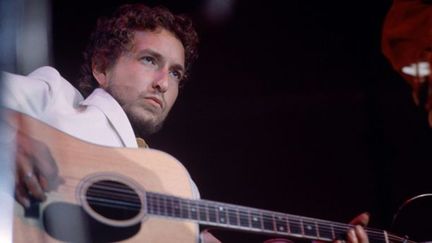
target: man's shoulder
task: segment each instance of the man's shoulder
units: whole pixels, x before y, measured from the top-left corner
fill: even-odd
[[[23,111],[25,113],[41,114],[42,112],[50,107],[67,104],[76,105],[84,99],[76,88],[60,75],[60,73],[53,67],[46,66],[37,69],[27,75],[23,75],[10,73],[3,73],[2,82],[2,94],[5,98],[3,100],[3,105],[12,109]]]
[[[61,77],[61,76],[58,70],[51,66],[43,66],[36,69],[27,75],[15,73],[9,72],[11,71],[6,71],[2,70],[1,72],[2,76],[11,77],[35,77],[33,78],[42,77],[52,77],[56,78]]]
[[[62,78],[58,70],[51,66],[44,66],[39,68],[38,68],[33,71],[29,74],[26,76],[38,79],[58,79]]]
[[[18,74],[5,71],[1,71],[2,79],[7,81],[10,80],[18,80],[33,79],[37,80],[51,83],[54,82],[69,82],[62,77],[58,70],[53,67],[49,66],[45,66],[38,68],[33,71],[27,75]]]
[[[36,69],[27,75],[16,74],[7,72],[2,72],[2,80],[6,82],[6,86],[7,85],[19,86],[25,83],[27,87],[45,87],[51,92],[58,92],[63,93],[62,91],[75,93],[79,93],[73,85],[61,75],[59,71],[53,67],[49,66],[44,66]]]
[[[49,66],[44,66],[35,70],[26,76],[27,77],[31,79],[33,79],[45,82],[51,87],[54,88],[54,87],[71,86],[71,84],[66,79],[62,77],[59,71],[53,67]]]

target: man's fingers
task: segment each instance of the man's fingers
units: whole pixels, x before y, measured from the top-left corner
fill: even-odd
[[[31,195],[37,199],[41,200],[45,200],[46,196],[40,184],[39,185],[39,180],[37,176],[33,170],[34,170],[33,165],[29,161],[28,157],[23,153],[17,153],[16,155],[17,167],[17,171],[18,181],[16,190],[25,190],[25,188],[29,191],[26,193]]]
[[[363,227],[359,225],[354,226],[355,234],[357,237],[359,242],[362,243],[367,243],[369,242],[368,237]]]
[[[55,162],[50,152],[48,147],[44,143],[34,139],[22,133],[18,133],[17,136],[20,152],[21,153],[27,156],[29,162],[35,165],[41,174],[47,177],[58,174],[58,170]]]
[[[61,181],[58,177],[58,168],[56,163],[53,157],[48,148],[45,144],[35,140],[33,140],[33,150],[35,151],[32,155],[33,164],[34,164],[37,174],[41,176],[39,178],[41,181],[41,183],[45,191],[49,191],[57,188]]]
[[[39,179],[39,183],[44,192],[48,192],[52,189],[51,188],[47,179],[43,176],[39,176],[38,179]]]
[[[354,229],[349,229],[347,233],[347,238],[348,242],[353,243],[357,243],[359,242],[357,238],[356,233]]]
[[[30,194],[35,198],[43,201],[44,200],[46,199],[45,193],[40,184],[39,183],[38,177],[31,171],[27,172],[23,175],[22,180],[28,190],[29,194]]]
[[[16,199],[18,202],[19,203],[26,208],[30,207],[30,203],[29,196],[26,192],[26,191],[23,185],[18,185],[21,183],[17,183],[15,190],[15,195]]]
[[[369,241],[366,233],[363,227],[367,225],[369,222],[369,217],[370,219],[369,213],[366,212],[359,215],[353,219],[350,223],[351,224],[355,226],[347,231],[347,238],[348,242],[353,243],[369,243]]]
[[[40,142],[34,142],[38,145],[36,146],[35,147],[36,152],[33,156],[34,160],[38,162],[38,168],[41,174],[47,177],[48,178],[56,177],[58,174],[58,169],[54,159],[46,145]]]
[[[369,213],[365,212],[366,213],[363,213],[355,217],[350,223],[350,224],[355,225],[367,226],[367,225],[369,222],[369,217],[370,219]]]
[[[32,195],[41,200],[46,197],[41,195],[43,191],[47,192],[57,188],[62,181],[58,176],[58,168],[53,157],[50,152],[48,147],[43,143],[19,132],[17,138],[19,143],[17,154],[17,166],[21,171],[20,178],[27,178],[24,184],[27,186]],[[33,174],[35,178],[28,178]]]
[[[347,233],[347,239],[349,243],[369,243],[369,241],[366,233],[363,227],[359,225],[357,225],[353,228],[349,229]]]

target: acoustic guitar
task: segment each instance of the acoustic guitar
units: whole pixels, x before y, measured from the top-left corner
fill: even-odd
[[[14,231],[14,242],[146,242],[155,243],[178,242],[198,242],[198,224],[219,227],[227,229],[266,234],[274,236],[300,238],[330,242],[338,238],[344,238],[347,231],[352,225],[242,206],[192,198],[192,189],[188,173],[181,163],[166,153],[152,149],[137,149],[105,147],[84,142],[63,133],[45,124],[24,115],[20,119],[19,131],[46,145],[57,163],[60,177],[65,181],[56,190],[48,193],[46,202],[33,202],[29,210],[25,210],[19,204],[15,204]],[[366,228],[371,243],[415,242],[382,230]]]

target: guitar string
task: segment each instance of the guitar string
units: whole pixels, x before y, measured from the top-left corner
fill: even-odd
[[[349,225],[341,224],[338,226],[336,222],[332,222],[330,223],[334,226],[333,228],[337,230],[337,229],[341,229],[345,230],[351,227]],[[112,190],[115,185],[110,185],[109,187],[99,186],[100,185],[96,186],[95,185],[91,187],[95,187],[108,190]],[[201,209],[202,210],[206,209],[207,210],[212,205],[207,205],[197,204],[197,207]],[[264,220],[269,220],[273,221],[274,220],[272,216],[266,215],[264,214],[260,217]],[[239,217],[245,216],[245,217],[249,218],[251,215],[251,213],[247,213],[240,211],[239,212]],[[118,187],[117,191],[124,192],[125,192],[130,195],[131,191],[129,190],[124,190],[124,187]],[[300,221],[304,222],[307,218],[299,216],[293,216],[291,220],[292,222],[293,218],[296,218]],[[150,199],[157,200],[156,203],[161,203],[163,199],[155,198],[147,198]],[[167,211],[172,210],[169,205],[165,205]],[[316,221],[321,221],[322,224],[323,222],[322,220],[310,219],[309,219],[307,220]],[[320,225],[325,227],[320,227],[320,229],[329,228],[331,228],[324,225]],[[105,194],[106,194],[106,191],[101,191]],[[257,211],[253,213],[257,214],[259,212]],[[122,195],[123,199],[126,195]],[[370,231],[370,233],[374,233],[374,231]],[[227,204],[222,206],[227,207]],[[117,196],[119,195],[117,194],[113,194]],[[112,206],[112,203],[108,204]],[[107,205],[106,203],[103,205]],[[378,233],[382,234],[381,232]],[[134,201],[137,202],[137,200]]]
[[[169,214],[168,212],[169,210],[169,206],[164,210],[163,211],[165,212],[159,212],[159,215],[166,216],[172,216],[175,214],[173,213]],[[234,225],[230,224],[227,222],[214,222],[216,223],[224,225],[229,225],[233,226],[246,227],[246,225],[242,225],[238,223]],[[199,221],[206,222],[208,221],[207,216],[205,220],[199,218],[199,212],[198,214],[197,212],[196,217],[188,217],[186,218],[194,219]],[[153,201],[156,202],[155,205],[160,205],[161,199],[156,197],[154,198],[149,198],[149,200],[154,199]],[[289,233],[288,230],[288,226],[286,230],[282,232],[278,230],[273,228],[272,231],[274,231],[281,234],[285,233]],[[384,240],[384,236],[382,231],[377,239]],[[316,236],[321,239],[325,238],[330,239],[332,239],[329,237],[320,237]],[[324,233],[326,232],[322,230],[318,232],[316,233]],[[310,235],[304,234],[303,235],[312,237],[314,235]],[[394,239],[400,240],[403,239],[399,237]],[[176,211],[175,210],[175,206],[173,209],[172,207],[172,212]],[[257,228],[247,225],[247,227],[253,228]],[[181,211],[176,214],[181,215]],[[344,231],[348,228],[344,227],[343,229]],[[176,209],[181,210],[180,206]],[[371,235],[370,233],[375,233],[371,231],[372,232],[367,232]],[[301,225],[299,221],[298,225]],[[269,230],[271,229],[263,229],[265,230]],[[327,232],[332,232],[331,230]],[[329,228],[331,227],[326,227]]]
[[[370,237],[375,237],[382,240],[385,239],[384,235],[384,231],[380,230],[378,231],[371,228],[366,228],[365,226],[365,229]],[[353,225],[340,224],[343,226],[339,227],[338,227],[336,222],[326,221],[328,223],[335,226],[337,226],[333,228],[342,230],[345,232],[348,228],[351,228],[355,226]],[[328,226],[324,224],[319,227],[321,229],[318,233],[332,233],[331,226]],[[392,235],[393,234],[388,234],[389,239],[393,239],[399,241],[405,241],[405,239],[401,237]],[[269,219],[275,223],[278,223],[274,221],[274,217],[270,216],[269,215]],[[300,218],[304,218],[306,217],[298,216],[292,216],[298,218],[304,222],[305,221]],[[312,221],[321,221],[322,224],[325,220],[321,220],[309,219]],[[248,218],[251,216],[249,212],[244,215]],[[156,202],[157,204],[159,202],[158,198],[156,198]],[[275,213],[278,214],[283,215],[283,217],[287,217],[281,213]],[[303,227],[299,225],[302,223],[298,222],[299,228]],[[292,223],[292,219],[288,219],[290,223]],[[241,206],[237,206],[233,205],[236,207],[243,207]],[[230,218],[227,214],[226,218]],[[322,230],[324,229],[328,229],[328,231]],[[273,231],[278,231],[275,229],[273,229]],[[241,226],[238,222],[237,225]],[[339,232],[339,233],[343,233],[344,232]],[[219,203],[222,204],[224,203]],[[251,209],[254,210],[256,209]]]
[[[226,207],[229,209],[237,208],[238,213],[239,217],[243,217],[248,220],[252,216],[259,216],[263,220],[268,220],[277,223],[273,216],[264,214],[262,213],[264,210],[249,208],[241,206],[231,205],[223,203],[212,202],[206,204],[205,200],[198,201],[200,202],[194,201],[188,202],[196,205],[199,211],[203,210],[208,211],[208,207],[212,208],[219,204],[219,206]],[[354,227],[353,225],[345,224],[324,220],[316,219],[305,217],[286,214],[282,214],[282,217],[288,217],[291,224],[293,220],[297,220],[302,221],[298,224],[301,229],[301,222],[312,221],[308,223],[316,223],[320,224],[318,229],[323,233],[332,233],[332,227],[325,224],[331,224],[335,231],[340,230],[345,231],[350,228]],[[127,197],[135,199],[135,200],[131,202],[139,202],[139,198],[137,201],[135,196],[129,196],[135,194],[129,189],[125,191],[124,186],[119,186],[110,184],[109,186],[97,186],[93,185],[92,187],[96,187],[99,189],[107,189],[105,190],[100,190],[106,195],[106,190],[114,190],[123,193],[122,198],[123,199]],[[383,237],[383,230],[378,231],[374,229],[370,228],[365,228],[365,229],[369,236],[378,236]],[[148,200],[153,202],[157,204],[168,198],[166,195],[162,195],[165,199],[147,197]],[[107,204],[106,202],[98,202],[95,204],[100,204],[106,206],[112,206],[116,201]],[[389,234],[389,238],[399,240],[404,238],[396,236]],[[189,201],[186,199],[171,196],[172,199],[180,200],[185,201]],[[126,206],[120,206],[118,205],[114,207],[125,209],[131,209]],[[274,214],[280,214],[282,213],[270,212],[271,211],[265,213]],[[251,212],[248,213],[240,210],[241,208]],[[135,208],[131,208],[134,210],[141,207],[135,205]],[[171,208],[166,210],[172,211],[176,208]],[[120,194],[116,194],[109,192],[117,197]],[[93,189],[92,192],[96,192]],[[82,199],[88,199],[87,197]],[[75,180],[79,180],[74,178],[73,178]],[[103,184],[99,182],[98,184]],[[171,207],[166,205],[165,205],[167,207]],[[255,213],[257,215],[252,215]]]
[[[176,208],[174,207],[170,209],[170,206],[164,205],[167,206],[165,210],[160,210],[156,209],[155,211],[159,211],[159,215],[166,216],[174,216],[175,214]],[[319,233],[322,234],[327,232],[327,235],[332,232],[330,227],[320,227],[320,229]],[[187,218],[194,219],[202,221],[203,219],[197,215],[199,214],[197,213],[196,217],[184,217],[182,218]],[[226,221],[225,224],[234,226],[237,225],[241,227],[243,227],[247,225],[242,225],[238,223],[234,225],[230,224]],[[161,200],[155,198],[153,199],[157,199],[152,201],[156,202],[156,205],[160,205]],[[181,208],[180,206],[177,210],[177,215],[178,217],[183,214],[180,212]],[[102,203],[98,203],[98,204],[107,206],[111,206],[112,205]],[[276,229],[272,229],[270,230],[275,231],[281,233],[281,231]],[[115,208],[124,208],[120,206],[119,206],[115,206]],[[220,220],[219,220],[218,224],[224,224],[224,222],[220,222]],[[333,237],[320,237],[323,238],[327,238],[331,239]],[[302,223],[298,222],[299,228],[301,227],[300,224]],[[135,210],[139,210],[139,207],[136,207]],[[205,220],[206,221],[208,221],[207,216]],[[272,222],[275,218],[271,218]],[[289,232],[286,230],[284,230],[284,232]],[[346,230],[346,227],[342,229]],[[378,237],[381,239],[384,237]],[[262,218],[265,220],[265,217]],[[229,218],[228,216],[227,214],[227,218]],[[149,200],[151,201],[150,197]],[[288,227],[285,228],[288,229]],[[328,229],[328,231],[325,230]],[[250,227],[253,228],[255,227]],[[269,230],[271,229],[266,229]],[[306,235],[308,234],[303,234]]]
[[[157,203],[158,204],[159,204],[165,199],[158,198],[154,198],[148,197],[149,201],[153,201]],[[171,208],[172,204],[171,206],[166,204],[167,203],[166,201],[164,202],[166,209],[163,211],[167,211],[167,215],[168,213],[168,211],[175,211],[175,208]],[[105,203],[103,203],[99,202],[98,204],[106,206],[113,206],[111,202],[109,205],[105,200]],[[262,219],[265,220],[266,218],[267,217],[273,221],[274,220],[271,216],[263,215]],[[109,188],[106,187],[104,188],[100,186],[93,186],[100,188],[109,190],[113,189],[111,187]],[[205,207],[205,205],[197,205],[198,208],[204,209]],[[101,193],[106,195],[106,191],[101,191],[103,192]],[[116,208],[120,207],[121,208],[125,208],[117,205]],[[139,206],[135,207],[132,209],[136,209],[140,207],[137,207]],[[127,193],[130,193],[130,190],[127,190]],[[251,215],[247,214],[245,215],[248,217]],[[206,208],[208,208],[209,205],[208,204]],[[321,227],[321,229],[324,229],[324,227]],[[159,212],[162,214],[164,214],[165,213]],[[240,217],[243,215],[239,215]],[[345,225],[344,230],[346,227]],[[93,192],[95,191],[93,190],[92,190]],[[135,202],[137,201],[136,199]]]
[[[160,215],[165,216],[173,216],[173,213],[169,214],[168,211],[171,211],[167,209],[163,211],[167,212],[166,213],[160,212],[159,211]],[[235,224],[237,225],[227,224],[229,223],[217,222],[220,224],[225,224],[233,226],[245,227],[245,225]],[[284,233],[289,233],[287,230],[288,230],[288,226],[286,231],[282,232],[278,230],[274,229],[271,230],[274,231],[277,233],[283,234]],[[209,219],[204,220],[200,218],[199,217],[197,212],[197,215],[196,220],[203,222],[207,222],[208,220]],[[107,206],[111,206],[110,204],[98,203],[98,204]],[[159,198],[152,198],[157,200],[154,202],[160,202]],[[114,208],[123,208],[119,206],[118,206],[114,206]],[[332,238],[326,237],[320,237],[322,238],[320,239],[325,238],[331,239]],[[249,228],[257,228],[248,225]],[[181,215],[181,212],[178,212],[178,215]],[[156,205],[161,205],[157,203],[156,203]],[[176,211],[174,209],[174,207],[172,211]],[[306,234],[302,234],[306,236],[308,235]],[[323,233],[322,229],[320,232]],[[134,209],[138,209],[140,208],[136,208]],[[193,219],[195,218],[191,218],[189,219]],[[178,208],[179,210],[181,209],[179,208]],[[269,230],[271,229],[266,229]],[[382,238],[381,236],[380,239]]]
[[[174,212],[177,211],[175,207],[172,207],[170,211],[170,206],[165,204],[164,202],[166,209],[162,211],[167,212],[165,213],[161,211],[158,213],[163,216],[174,216]],[[321,231],[316,231],[317,237],[322,239],[325,238],[330,239],[333,237],[319,237],[318,233],[319,234],[324,234],[326,233],[332,235],[331,233],[333,232],[330,227],[320,227]],[[374,231],[367,231],[369,235],[369,237],[373,238],[375,237],[381,240],[384,240],[384,237],[383,232],[380,232],[379,237],[373,236]],[[160,198],[150,198],[149,196],[148,200],[151,201],[156,202],[156,206],[161,204],[161,202]],[[232,226],[236,226],[237,225],[241,227],[245,227],[245,225],[242,225],[238,223],[235,225],[230,224],[227,222],[220,222],[220,221],[216,223],[223,224],[227,224]],[[285,230],[282,232],[279,230],[272,228],[274,229],[270,229],[278,233],[288,233],[288,225]],[[113,208],[130,209],[130,207],[124,207],[118,205]],[[110,204],[102,203],[99,202],[98,205],[111,206],[111,207],[114,205]],[[397,238],[393,237],[392,238],[390,234],[390,239],[402,240],[403,239],[399,237]],[[203,221],[203,219],[199,218],[198,214],[197,212],[196,220],[201,221]],[[132,209],[138,211],[141,207],[136,207]],[[269,219],[274,222],[274,218],[270,216]],[[297,222],[299,229],[300,227],[301,222]],[[304,233],[301,235],[310,236],[315,236],[313,235],[308,235]],[[343,227],[342,230],[347,230],[347,227]],[[195,219],[195,217],[186,217],[191,219]],[[263,220],[265,220],[266,215],[263,215]],[[252,226],[246,225],[251,228],[257,228]],[[177,215],[181,215],[180,211],[178,211]],[[182,210],[181,209],[180,205],[177,209]],[[208,221],[207,216],[205,221]],[[263,229],[266,230],[271,230],[269,229]],[[248,217],[251,215],[247,215]],[[171,211],[171,213],[168,212]]]
[[[287,233],[291,233],[289,232],[288,232],[289,226],[287,225],[288,221],[284,224],[288,227],[285,228],[287,229],[282,232],[273,227],[271,230],[275,232],[280,234]],[[248,224],[249,225],[241,225],[241,223],[239,223],[239,220],[236,220],[236,223],[232,226],[236,226],[253,228],[255,228]],[[383,232],[378,232],[380,233],[378,239],[385,241],[384,240]],[[201,220],[199,219],[199,213],[196,213],[195,217],[191,217],[189,218]],[[156,202],[156,204],[158,204],[162,201],[158,199],[160,198],[154,198]],[[333,237],[319,237],[317,234],[318,239],[322,239],[325,238],[330,239]],[[269,216],[271,221],[276,224],[278,223],[276,222],[275,222],[273,217]],[[327,232],[324,230],[320,230],[320,231],[315,233],[320,233],[322,234]],[[302,227],[300,222],[297,223],[300,232],[300,228]],[[250,215],[251,214],[246,214],[246,219],[249,219]],[[343,227],[344,232],[346,231],[347,227]],[[227,214],[225,218],[231,218]],[[330,230],[326,233],[331,233],[332,231]],[[205,221],[208,221],[207,216],[206,217]],[[226,222],[222,224],[228,224],[230,223]],[[271,229],[265,229],[261,227],[264,230],[269,230]],[[331,227],[327,227],[327,229],[331,229]],[[306,234],[301,234],[307,236],[309,236]],[[373,238],[372,234],[369,236]],[[164,215],[164,212],[160,214]],[[312,237],[314,235],[308,235]],[[373,233],[372,230],[371,233]],[[201,221],[203,220],[202,218]]]

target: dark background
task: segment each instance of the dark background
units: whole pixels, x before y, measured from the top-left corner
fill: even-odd
[[[231,11],[222,18],[213,18],[205,10],[206,0],[190,1],[143,1],[151,5],[163,4],[178,13],[187,13],[194,19],[201,37],[200,58],[193,68],[191,80],[182,92],[162,132],[147,139],[152,147],[166,151],[182,161],[199,187],[202,198],[342,222],[346,222],[359,213],[366,211],[371,213],[371,227],[390,229],[393,215],[405,200],[416,195],[432,191],[429,166],[432,135],[424,112],[413,104],[408,84],[393,71],[380,51],[381,30],[385,16],[391,4],[390,0],[347,1],[343,0],[326,1],[314,0],[269,1],[219,0],[223,4],[232,3]],[[82,51],[98,16],[107,15],[124,1],[52,1],[53,63],[68,80],[75,80],[78,76]],[[225,242],[260,242],[268,237],[216,230],[215,234]],[[416,216],[409,224],[419,227],[430,227],[425,219]]]

